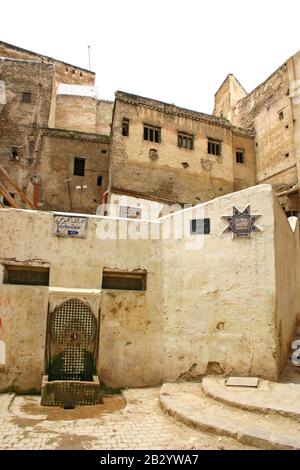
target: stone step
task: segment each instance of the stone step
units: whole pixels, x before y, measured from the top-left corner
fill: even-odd
[[[16,395],[12,393],[8,393],[6,394],[0,394],[0,416],[5,416],[9,414],[9,408],[15,396]]]
[[[231,437],[244,444],[268,450],[271,449],[300,449],[300,424],[296,420],[281,416],[270,414],[265,415],[251,411],[243,410],[218,402],[204,394],[201,384],[189,383],[181,384],[165,384],[161,387],[160,396],[160,405],[164,411],[182,422],[203,431]]]
[[[258,388],[242,387],[226,387],[224,378],[212,377],[203,377],[202,385],[203,393],[217,401],[237,407],[242,409],[254,411],[265,414],[277,414],[300,421],[300,384],[290,383],[283,383],[271,382],[260,378]]]

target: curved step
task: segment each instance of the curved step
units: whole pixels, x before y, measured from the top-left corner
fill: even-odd
[[[300,385],[292,383],[278,383],[260,379],[258,388],[234,387],[226,387],[224,378],[206,376],[202,379],[202,388],[205,394],[217,401],[246,410],[254,411],[265,414],[271,413],[277,414],[300,421]]]
[[[244,444],[264,449],[300,449],[300,425],[294,420],[280,416],[258,414],[251,411],[242,410],[217,402],[204,394],[201,384],[189,383],[182,384],[165,384],[161,387],[160,396],[160,404],[163,410],[185,424],[195,427],[202,431],[210,432],[234,438]]]

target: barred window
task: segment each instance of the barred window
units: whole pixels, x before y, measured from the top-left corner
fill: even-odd
[[[214,140],[208,139],[208,154],[217,156],[221,156],[221,143],[220,141],[216,141]]]
[[[83,158],[75,157],[74,160],[74,175],[79,176],[84,176],[85,170],[85,159]]]
[[[191,135],[184,133],[179,132],[178,135],[178,147],[191,150],[193,149],[194,142],[194,138],[193,135]]]
[[[161,141],[161,130],[159,127],[155,127],[147,125],[144,125],[144,140],[151,141],[151,142],[160,143]]]
[[[29,92],[23,92],[22,95],[22,102],[26,103],[30,103],[31,101],[31,93]]]

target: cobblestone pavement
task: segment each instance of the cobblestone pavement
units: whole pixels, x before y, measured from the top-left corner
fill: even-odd
[[[159,405],[159,388],[151,389],[136,389],[125,391],[125,396],[127,403],[123,409],[102,415],[93,416],[92,407],[84,407],[85,409],[89,408],[87,417],[77,417],[71,420],[67,410],[56,409],[57,416],[45,413],[45,408],[39,406],[39,397],[16,397],[10,405],[9,412],[0,412],[0,449],[95,449],[99,450],[126,449],[155,449],[159,450],[168,449],[245,449],[249,448],[232,439],[204,433],[184,425],[164,414]]]

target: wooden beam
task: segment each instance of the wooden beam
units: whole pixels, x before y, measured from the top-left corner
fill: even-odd
[[[0,181],[0,194],[5,197],[5,198],[11,207],[18,208],[14,200],[6,189]]]
[[[16,183],[13,182],[6,171],[0,163],[0,175],[4,176],[11,185],[19,195],[22,201],[26,203],[31,209],[35,209],[33,205],[22,190],[18,187]]]

